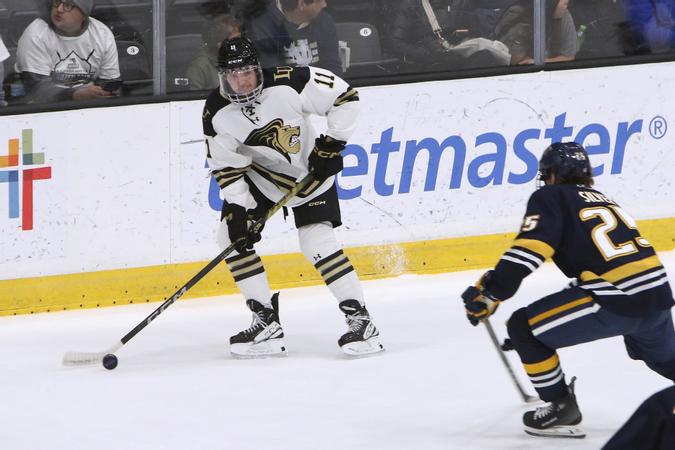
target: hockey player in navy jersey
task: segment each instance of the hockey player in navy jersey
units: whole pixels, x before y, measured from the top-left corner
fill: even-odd
[[[347,355],[360,356],[385,350],[379,340],[379,333],[366,309],[361,285],[352,265],[336,239],[334,228],[342,224],[334,177],[343,167],[341,152],[355,129],[358,112],[358,93],[340,78],[329,71],[310,67],[279,67],[263,70],[253,45],[245,38],[232,38],[221,43],[217,64],[221,86],[208,96],[203,113],[203,126],[207,147],[207,160],[212,175],[219,184],[224,201],[218,239],[223,250],[233,242],[237,251],[225,260],[254,317],[249,328],[230,338],[230,351],[236,357],[259,357],[285,354],[284,334],[275,309],[264,267],[253,245],[262,237],[248,231],[249,224],[259,218],[311,171],[315,179],[286,204],[292,209],[302,252],[319,272],[338,302],[339,308],[346,317],[348,330],[337,342]],[[327,117],[327,131],[318,137],[309,120],[311,114]]]
[[[675,334],[670,310],[674,303],[666,272],[652,246],[640,233],[634,220],[614,201],[594,189],[590,163],[585,149],[576,142],[554,143],[544,151],[539,164],[539,179],[546,184],[531,195],[520,231],[513,244],[503,255],[495,267],[462,294],[468,319],[474,326],[495,312],[500,302],[514,296],[524,278],[550,258],[565,275],[575,280],[570,286],[515,311],[507,323],[508,334],[537,393],[548,405],[526,413],[523,418],[526,433],[544,436],[584,437],[583,431],[577,427],[582,418],[574,392],[574,378],[567,385],[556,349],[615,336],[623,336],[627,352],[631,358],[644,361],[648,367],[675,382]]]

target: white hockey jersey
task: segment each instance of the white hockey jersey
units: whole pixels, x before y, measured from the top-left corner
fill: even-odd
[[[276,203],[308,173],[308,157],[312,151],[317,134],[308,118],[313,113],[327,118],[326,135],[338,140],[347,141],[355,130],[358,112],[358,93],[343,80],[328,70],[311,67],[277,67],[263,71],[264,84],[262,92],[255,102],[247,106],[231,103],[221,95],[218,89],[214,90],[207,99],[202,118],[207,147],[207,159],[212,176],[216,179],[227,202],[237,204],[249,209],[256,206],[244,178],[245,174],[267,198]],[[332,177],[322,183],[316,182],[310,184],[286,205],[290,207],[299,206],[328,190],[334,182]]]

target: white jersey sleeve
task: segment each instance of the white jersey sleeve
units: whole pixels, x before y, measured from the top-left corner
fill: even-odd
[[[207,161],[211,174],[218,184],[225,199],[228,203],[235,203],[247,209],[254,208],[257,204],[249,192],[248,186],[243,177],[244,173],[249,169],[252,161],[251,157],[237,152],[240,143],[225,130],[218,130],[218,126],[214,123],[217,136],[206,136],[207,150]]]
[[[0,37],[0,62],[1,62],[9,58],[10,54],[5,46],[1,36]]]
[[[327,127],[326,134],[335,139],[346,141],[351,137],[356,128],[359,109],[358,92],[342,79],[328,70],[313,67],[309,67],[310,71],[310,79],[301,92],[303,111],[308,114],[316,114],[327,118]]]
[[[15,66],[15,70],[19,72],[30,72],[47,76],[51,74],[53,66],[52,57],[47,48],[47,40],[44,36],[50,31],[47,23],[40,19],[35,19],[24,31],[20,37],[17,47],[17,53]]]

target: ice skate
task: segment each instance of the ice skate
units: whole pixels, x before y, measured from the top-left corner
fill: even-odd
[[[256,300],[249,299],[246,303],[248,307],[253,313],[253,320],[249,328],[235,335],[230,338],[230,351],[233,357],[238,358],[259,358],[277,356],[285,356],[287,352],[283,341],[284,333],[279,323],[278,316],[274,309],[265,307]]]
[[[385,350],[379,339],[379,332],[373,323],[367,310],[356,300],[346,300],[339,303],[339,308],[345,315],[349,331],[339,338],[338,344],[346,355],[354,357],[365,356],[380,352]]]
[[[579,409],[574,391],[575,376],[573,377],[568,387],[568,394],[564,397],[547,405],[525,413],[523,417],[524,428],[526,433],[535,436],[550,437],[573,438],[584,438],[586,434],[581,428],[576,426],[582,421],[582,415]]]

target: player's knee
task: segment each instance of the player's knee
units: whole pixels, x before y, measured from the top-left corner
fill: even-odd
[[[520,308],[514,312],[507,322],[507,330],[509,337],[514,345],[518,348],[518,344],[534,339],[528,320],[526,312],[526,308]]]
[[[341,249],[341,247],[337,241],[332,225],[328,222],[320,222],[322,223],[311,224],[303,226],[298,229],[299,240],[299,244],[302,252],[307,259],[314,264],[318,258],[325,257]]]

